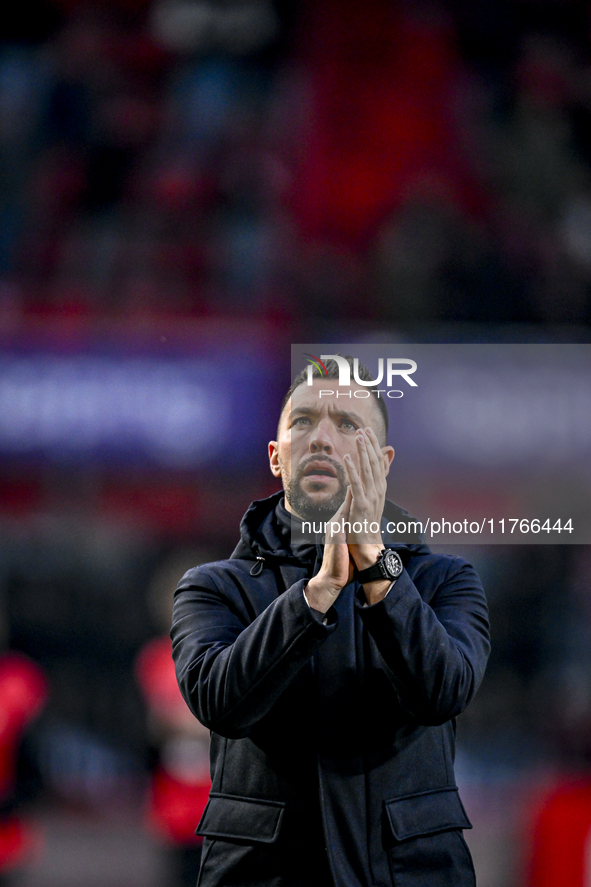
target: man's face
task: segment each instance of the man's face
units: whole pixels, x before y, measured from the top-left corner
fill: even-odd
[[[287,508],[301,518],[308,520],[327,520],[332,517],[344,500],[347,486],[347,478],[344,467],[344,455],[349,453],[359,468],[356,434],[358,428],[372,427],[380,439],[384,433],[377,406],[367,388],[353,385],[338,389],[337,380],[315,379],[312,385],[303,384],[296,388],[285,408],[278,428],[278,440],[269,442],[270,468],[276,477],[281,477],[284,488]],[[389,466],[394,454],[393,447],[382,447]],[[320,395],[326,389],[335,391],[334,395]],[[363,396],[355,397],[355,391],[364,392]]]

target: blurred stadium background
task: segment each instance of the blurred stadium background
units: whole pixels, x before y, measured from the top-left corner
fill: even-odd
[[[0,25],[0,877],[20,887],[153,887],[195,882],[195,854],[184,834],[187,801],[178,784],[203,785],[203,739],[179,713],[162,659],[172,587],[189,565],[230,553],[247,503],[275,490],[264,453],[289,376],[291,342],[589,342],[591,318],[591,8],[587,0],[217,0],[21,0]],[[495,644],[485,684],[459,725],[458,775],[475,828],[468,836],[482,887],[590,887],[591,807],[591,556],[588,546],[463,547],[482,574],[490,601]]]

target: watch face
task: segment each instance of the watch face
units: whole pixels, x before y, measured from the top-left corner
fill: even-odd
[[[383,564],[389,576],[393,579],[399,577],[403,569],[403,565],[400,557],[397,552],[390,549],[388,549],[384,552],[383,559]]]

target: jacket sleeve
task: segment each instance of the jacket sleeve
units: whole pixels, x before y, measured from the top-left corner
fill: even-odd
[[[462,559],[454,557],[429,604],[424,601],[405,569],[387,597],[371,607],[360,608],[360,614],[378,649],[386,672],[396,691],[401,704],[408,714],[424,725],[441,724],[463,711],[475,693],[483,677],[490,649],[488,616],[485,594],[478,576],[473,567]]]
[[[280,595],[249,624],[240,605],[241,595],[234,577],[216,576],[200,567],[186,574],[175,593],[171,634],[178,683],[186,702],[199,721],[220,735],[237,738],[248,735],[250,730],[271,708],[336,625],[336,613],[325,626],[305,602],[303,592],[305,580],[299,581]]]

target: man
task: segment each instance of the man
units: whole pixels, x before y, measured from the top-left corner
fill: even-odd
[[[485,596],[474,569],[460,558],[431,554],[426,545],[400,542],[381,531],[409,516],[385,499],[386,479],[395,451],[386,444],[387,414],[377,393],[354,395],[369,388],[353,384],[350,398],[319,393],[338,389],[338,368],[333,360],[327,366],[331,384],[316,377],[310,387],[303,372],[292,385],[281,412],[276,440],[268,444],[271,472],[282,481],[284,492],[251,504],[241,524],[241,541],[229,560],[192,569],[183,578],[175,595],[172,634],[178,684],[192,712],[211,729],[211,796],[197,831],[204,837],[200,887],[393,887],[467,887],[475,884],[474,869],[461,829],[471,827],[458,796],[453,773],[455,718],[468,704],[482,679],[489,649]],[[326,544],[306,540],[304,522],[327,521]]]

